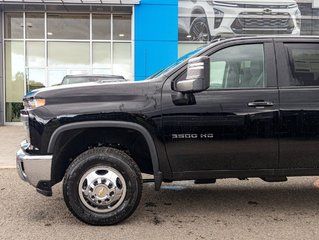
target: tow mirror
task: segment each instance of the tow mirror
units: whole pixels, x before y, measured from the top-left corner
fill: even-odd
[[[210,61],[209,57],[205,56],[201,56],[203,57],[198,57],[190,59],[188,62],[188,64],[186,80],[181,80],[177,82],[176,86],[176,90],[180,92],[187,93],[191,93],[200,92],[208,89],[210,85]]]

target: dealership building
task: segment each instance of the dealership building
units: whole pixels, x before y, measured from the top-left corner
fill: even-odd
[[[191,35],[186,31],[186,39],[180,39],[179,16],[179,6],[183,1],[198,2],[189,0],[29,0],[0,0],[0,125],[19,121],[19,111],[22,105],[21,100],[24,93],[37,88],[51,86],[61,83],[63,76],[71,74],[110,74],[121,75],[131,80],[139,80],[144,79],[162,68],[175,61],[179,56],[201,45],[210,40],[194,42]],[[317,0],[298,0],[298,4],[301,12],[301,34],[310,35],[319,35],[319,5]],[[215,12],[214,21],[216,26],[218,19]],[[202,0],[210,3],[214,1]],[[181,16],[180,19],[184,18],[188,16]]]

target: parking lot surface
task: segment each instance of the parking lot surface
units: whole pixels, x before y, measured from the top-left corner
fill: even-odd
[[[25,137],[25,133],[24,129],[21,124],[21,126],[0,126],[0,168],[4,168],[3,167],[7,168],[11,168],[15,167],[15,155],[19,147],[21,142]]]
[[[292,178],[286,183],[266,183],[258,179],[246,181],[232,180],[220,180],[214,185],[194,185],[189,182],[165,184],[160,192],[155,192],[152,184],[145,184],[141,202],[136,212],[127,220],[120,225],[108,227],[95,227],[86,225],[75,219],[69,212],[64,203],[60,184],[54,187],[54,195],[50,199],[35,192],[33,188],[19,179],[15,169],[0,169],[0,239],[132,239],[246,239],[319,239],[318,221],[319,217],[319,189],[314,186],[315,177]]]
[[[138,208],[132,216],[120,225],[108,227],[95,227],[86,225],[74,218],[64,204],[61,184],[56,185],[53,189],[53,197],[47,198],[37,193],[33,187],[19,179],[16,170],[12,168],[15,164],[15,153],[23,136],[23,127],[7,126],[0,129],[0,240],[21,239],[39,240],[62,239],[99,239],[104,240],[115,239],[126,240],[189,239],[260,239],[295,239],[319,239],[319,184],[318,177],[309,177],[289,178],[289,182],[281,183],[266,183],[259,179],[255,179],[240,181],[235,179],[217,180],[217,184],[203,185],[195,185],[190,181],[172,183],[163,185],[160,192],[155,192],[153,184],[144,184],[142,199]]]

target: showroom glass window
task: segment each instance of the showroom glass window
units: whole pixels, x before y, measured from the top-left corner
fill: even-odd
[[[132,58],[132,17],[131,8],[125,8],[125,11],[117,12],[84,13],[48,12],[8,12],[4,13],[4,19],[5,83],[5,96],[6,122],[14,122],[19,121],[19,111],[22,107],[22,98],[25,93],[38,88],[52,86],[60,84],[64,76],[68,74],[113,74],[122,75],[128,79],[133,79]]]

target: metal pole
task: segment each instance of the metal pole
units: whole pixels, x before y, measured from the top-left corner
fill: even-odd
[[[1,8],[0,10],[0,126],[4,125],[4,118],[5,112],[4,114],[5,98],[4,83],[3,64],[3,58],[4,60],[3,53],[3,12]]]

